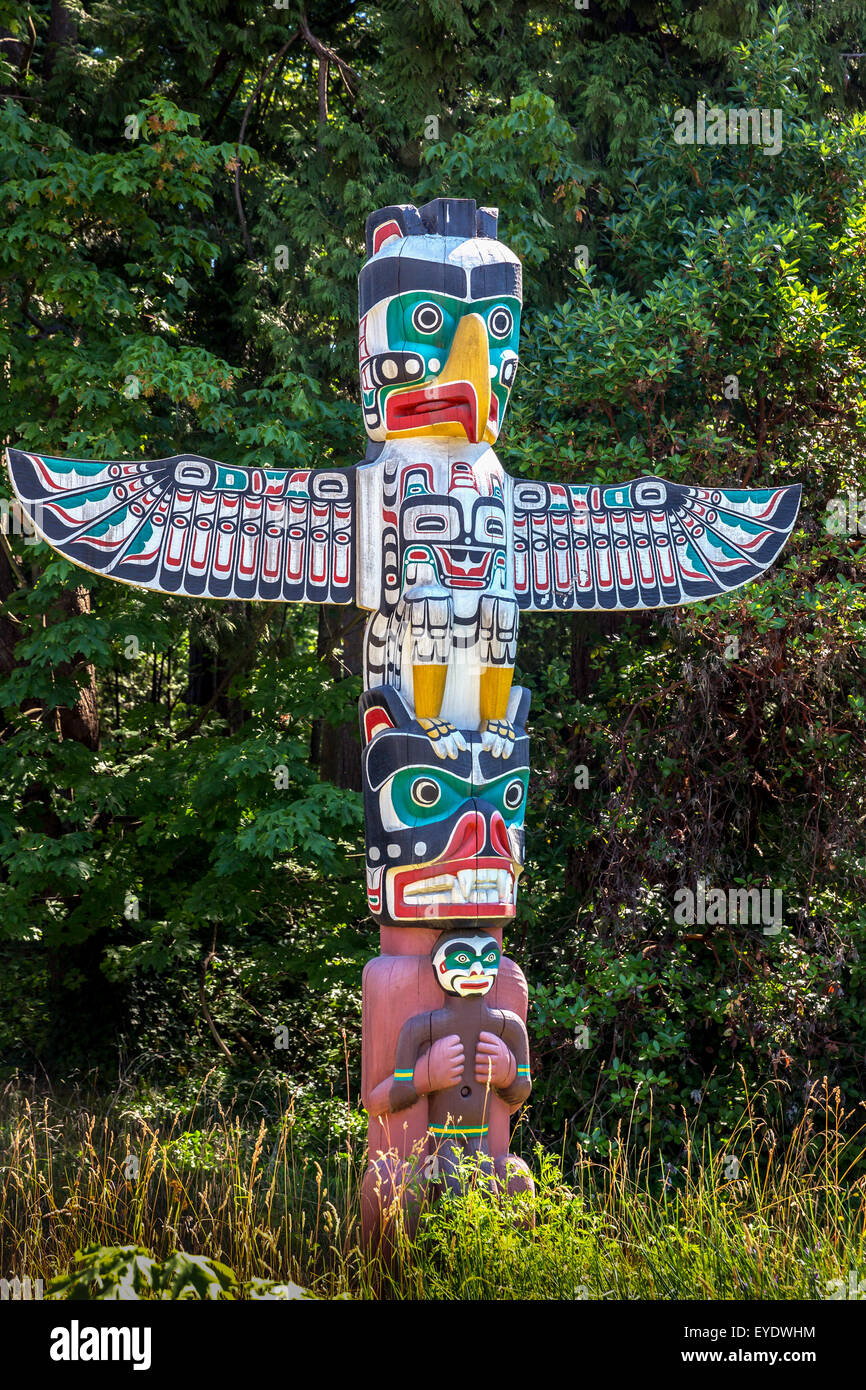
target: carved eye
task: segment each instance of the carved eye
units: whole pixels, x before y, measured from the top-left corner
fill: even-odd
[[[412,314],[412,324],[420,332],[426,334],[435,333],[441,326],[443,322],[443,313],[437,304],[426,302],[415,307]]]
[[[514,780],[508,784],[505,790],[503,799],[506,807],[511,810],[516,810],[522,803],[524,795],[524,787],[522,781],[518,780]]]
[[[470,957],[464,951],[455,956],[455,963],[460,964],[468,964],[470,961]]]
[[[485,963],[495,963],[497,956],[495,951],[490,951],[485,955],[484,960]]]
[[[427,808],[435,806],[441,798],[441,790],[437,783],[429,778],[419,778],[412,784],[411,795],[413,801],[420,806]]]
[[[511,312],[506,306],[497,306],[490,314],[488,320],[488,328],[493,336],[500,339],[509,336],[513,327],[513,317]]]
[[[653,478],[639,479],[633,486],[633,495],[635,504],[640,507],[649,509],[664,506],[667,499],[667,488],[664,481]]]
[[[486,524],[486,533],[489,538],[504,538],[504,525],[500,517],[488,517]]]

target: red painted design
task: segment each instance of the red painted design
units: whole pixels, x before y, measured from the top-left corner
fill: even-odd
[[[403,235],[399,225],[394,219],[383,224],[375,230],[373,240],[373,255],[377,254],[386,243],[394,239],[402,239]]]

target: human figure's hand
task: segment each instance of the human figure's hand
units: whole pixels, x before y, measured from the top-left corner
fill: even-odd
[[[475,1079],[477,1083],[499,1087],[509,1086],[516,1075],[516,1062],[513,1054],[501,1038],[489,1032],[481,1031],[475,1057]]]
[[[458,1035],[449,1035],[435,1041],[429,1051],[417,1061],[414,1072],[414,1085],[419,1094],[445,1089],[458,1083],[463,1073],[465,1058],[463,1045]]]

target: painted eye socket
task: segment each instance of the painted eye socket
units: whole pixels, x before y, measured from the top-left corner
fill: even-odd
[[[506,358],[501,367],[500,372],[500,378],[503,385],[510,387],[515,378],[518,358],[514,355]]]
[[[513,316],[510,310],[504,306],[497,306],[490,314],[488,320],[488,328],[495,338],[505,338],[511,333],[513,326]]]
[[[508,784],[504,792],[503,800],[506,807],[511,810],[516,810],[522,803],[524,796],[524,787],[522,781],[518,780],[514,780]]]
[[[497,517],[488,517],[486,524],[486,533],[489,538],[503,538],[505,533],[504,529],[504,525],[501,519]]]
[[[465,953],[459,953],[455,958],[455,963],[460,964],[468,964],[471,958]]]
[[[441,326],[443,322],[443,313],[439,306],[429,301],[416,306],[412,314],[412,324],[420,332],[426,334],[435,333]]]
[[[440,534],[448,531],[448,521],[444,516],[432,514],[421,514],[415,518],[414,527],[416,534]]]
[[[429,778],[418,778],[413,784],[411,790],[411,798],[417,805],[427,808],[435,806],[441,798],[441,789],[437,783]]]
[[[496,952],[492,951],[485,955],[484,960],[485,963],[495,963],[496,959],[497,959]]]

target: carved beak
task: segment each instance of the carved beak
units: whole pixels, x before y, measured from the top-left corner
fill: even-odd
[[[486,325],[480,315],[473,313],[464,316],[459,322],[445,366],[437,380],[437,386],[447,387],[451,384],[461,383],[470,387],[474,398],[474,427],[469,437],[472,442],[480,442],[486,427],[490,408],[491,389],[489,349]]]
[[[385,410],[387,434],[390,439],[407,434],[464,437],[471,442],[492,441],[493,435],[486,432],[491,405],[490,361],[486,326],[480,315],[471,312],[459,321],[445,366],[431,385],[396,391],[387,400]]]

